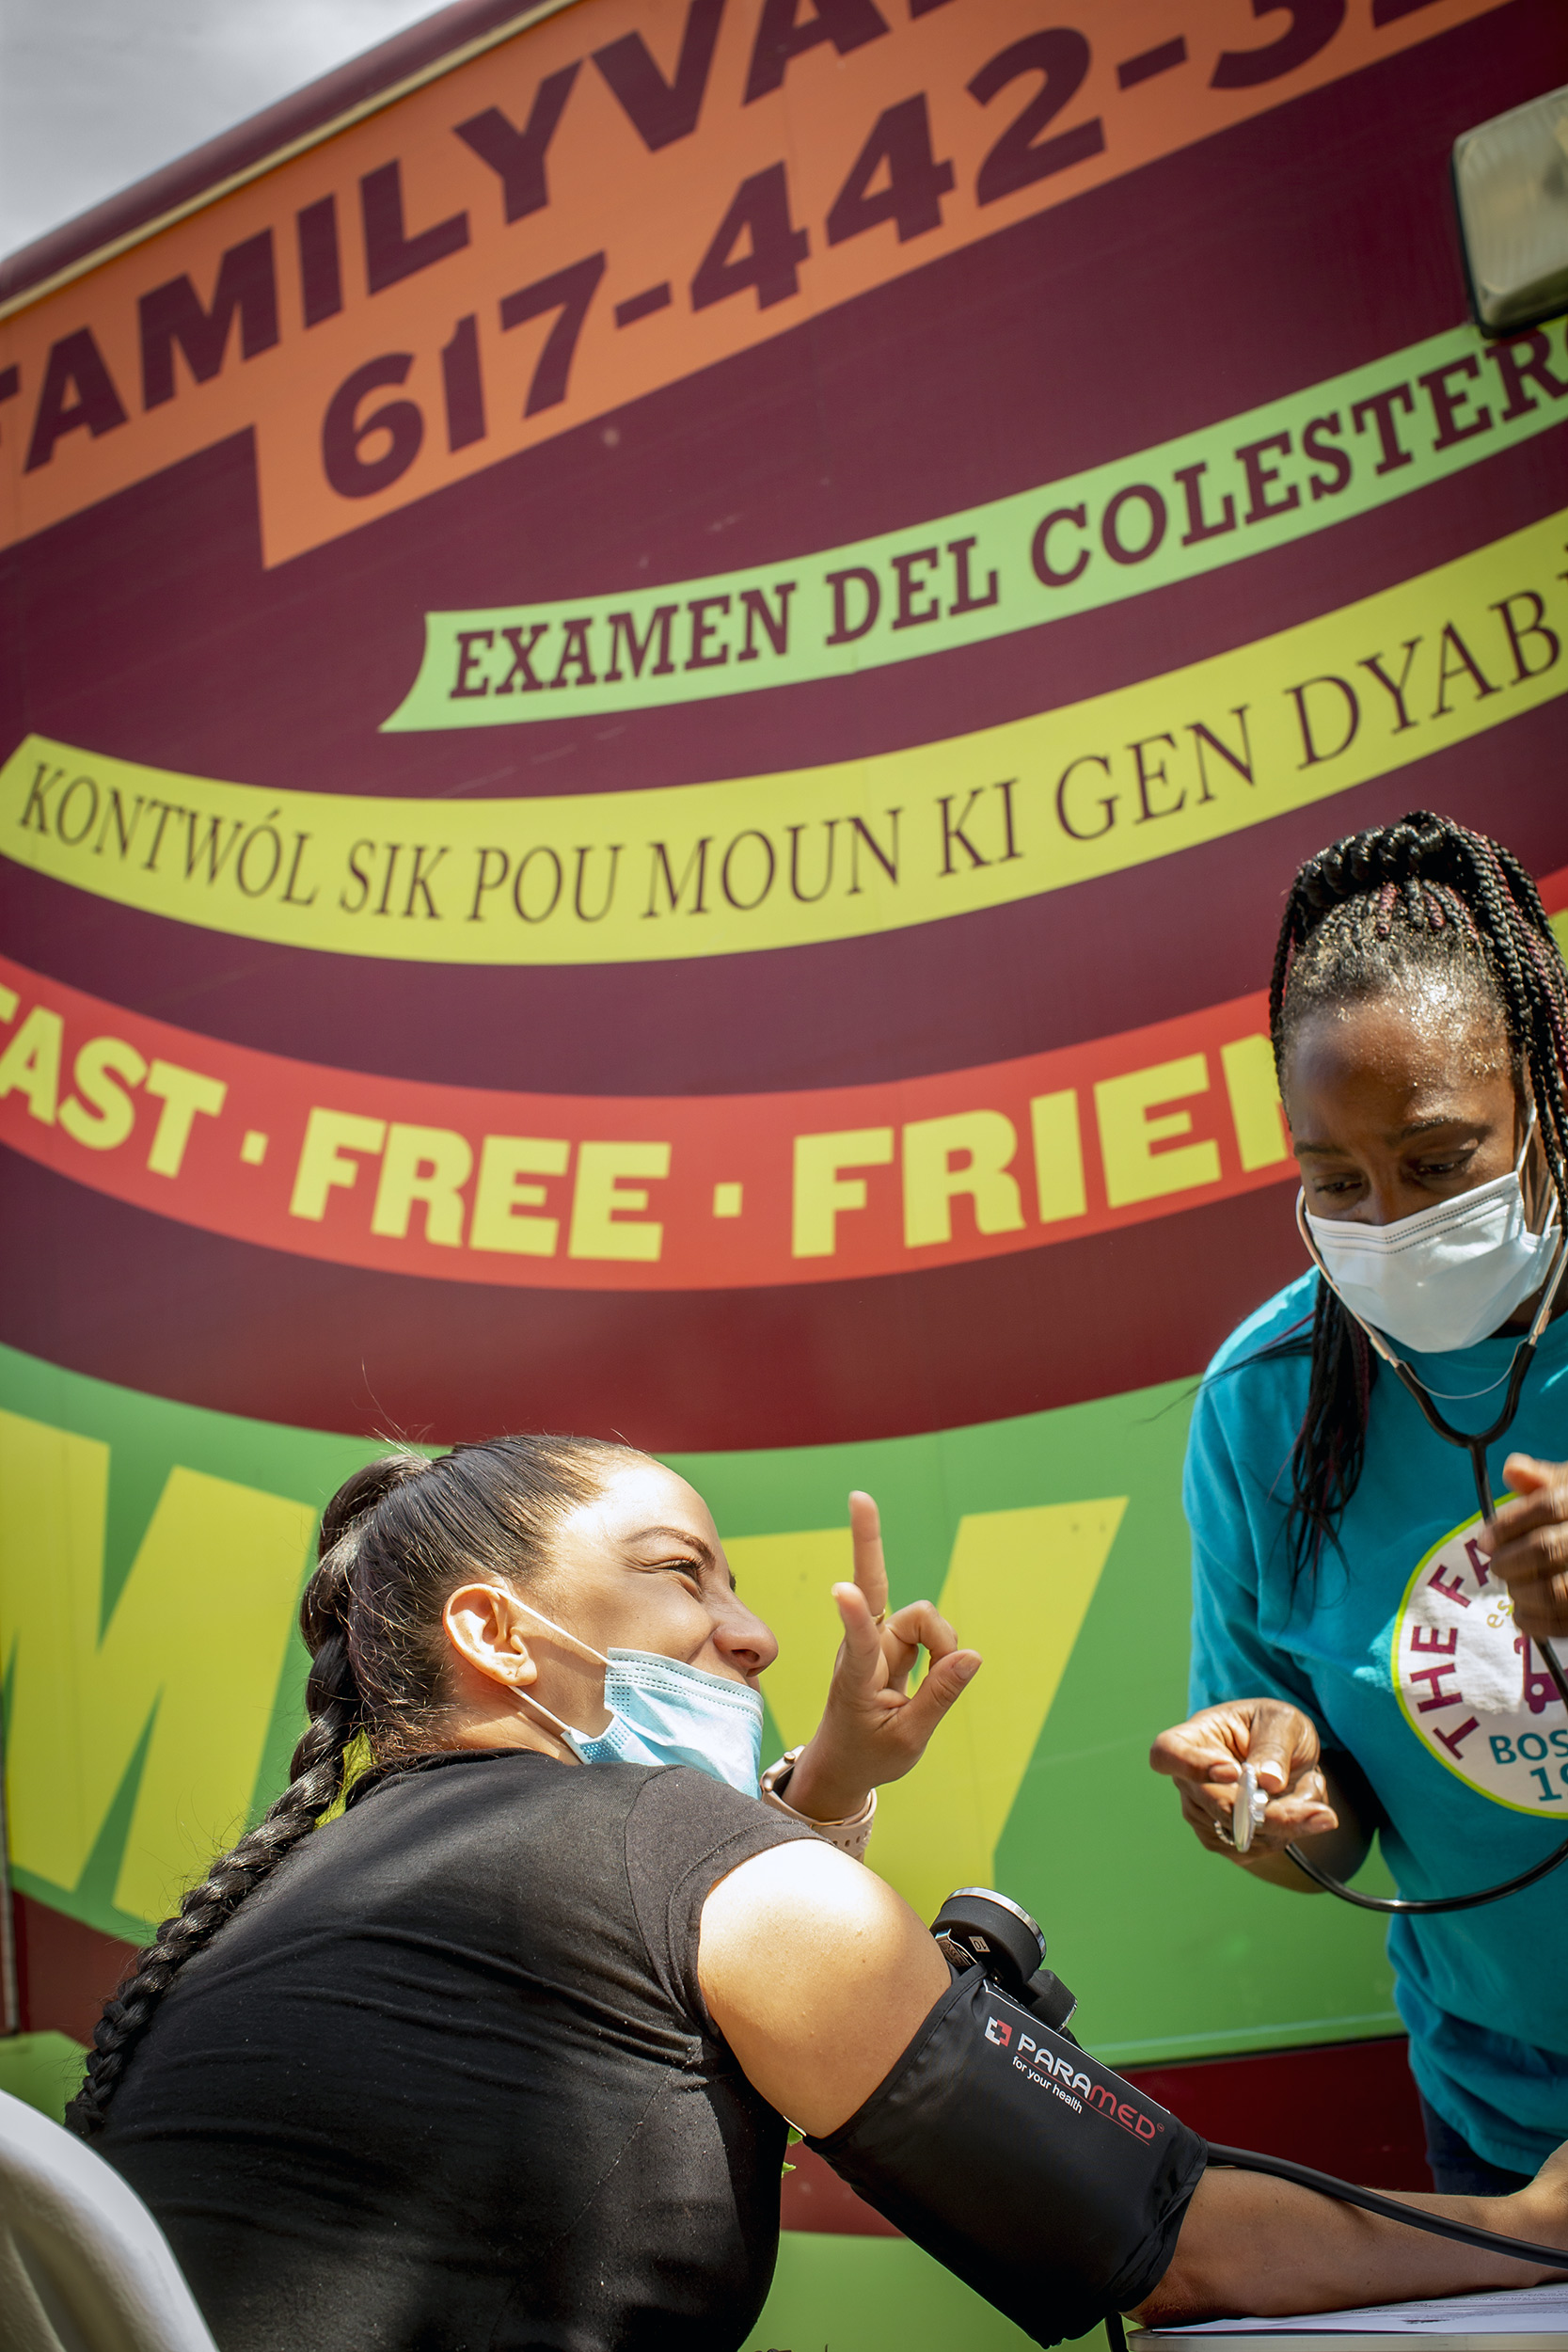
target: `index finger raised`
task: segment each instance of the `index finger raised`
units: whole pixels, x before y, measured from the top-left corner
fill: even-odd
[[[873,1619],[886,1612],[888,1586],[878,1507],[871,1495],[856,1489],[848,1497],[853,1554],[853,1581],[864,1597]]]

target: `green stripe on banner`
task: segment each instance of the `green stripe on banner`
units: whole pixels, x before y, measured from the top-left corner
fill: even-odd
[[[852,674],[1001,637],[1207,573],[1389,503],[1560,421],[1568,386],[1546,333],[1489,344],[1467,325],[1168,442],[974,508],[806,556],[713,576],[550,603],[428,613],[421,668],[385,731],[417,731],[514,723],[693,701]]]
[[[1184,1714],[1189,1574],[1179,1487],[1190,1385],[1177,1384],[987,1425],[866,1443],[670,1457],[709,1500],[745,1595],[780,1634],[783,1655],[766,1679],[773,1753],[812,1727],[838,1636],[829,1584],[847,1565],[847,1493],[863,1485],[883,1504],[895,1605],[926,1596],[942,1602],[987,1659],[976,1694],[960,1703],[919,1774],[885,1792],[871,1861],[927,1915],[951,1884],[995,1882],[1042,1920],[1055,1965],[1079,1994],[1085,2042],[1115,2064],[1398,2031],[1380,1926],[1344,1906],[1314,1906],[1309,1935],[1289,1906],[1200,1852],[1146,1761],[1151,1736]],[[281,1782],[299,1725],[305,1658],[290,1628],[314,1515],[348,1471],[379,1450],[372,1440],[266,1424],[144,1396],[0,1349],[0,1626],[5,1627],[11,1849],[19,1886],[87,1925],[135,1940]],[[245,1638],[226,1642],[221,1712],[209,1708],[211,1613],[192,1606],[189,1561],[235,1562],[230,1611]]]

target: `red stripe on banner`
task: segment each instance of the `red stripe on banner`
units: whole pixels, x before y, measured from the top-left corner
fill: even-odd
[[[1285,1185],[1053,1248],[890,1278],[749,1290],[621,1294],[427,1282],[256,1248],[94,1195],[15,1154],[0,1152],[0,1227],[11,1242],[0,1303],[0,1340],[28,1354],[114,1384],[247,1418],[384,1438],[389,1430],[445,1444],[524,1427],[617,1433],[651,1452],[743,1450],[847,1442],[993,1422],[1195,1375],[1237,1323],[1306,1266]]]
[[[820,2156],[800,2142],[788,2150],[787,2167],[781,2183],[780,2221],[784,2230],[823,2234],[898,2237],[903,2233],[854,2192]]]
[[[252,1245],[386,1272],[518,1288],[686,1291],[862,1279],[1038,1249],[1238,1197],[1294,1175],[1275,1087],[1262,992],[1159,1024],[986,1067],[862,1087],[755,1094],[623,1097],[537,1095],[438,1086],[300,1062],[198,1036],[82,993],[0,958],[0,1017],[11,1029],[0,1060],[0,1141],[54,1171],[142,1209]],[[1543,884],[1550,906],[1565,895],[1562,872]]]
[[[30,2032],[55,2031],[88,2045],[104,2003],[132,1967],[137,1947],[87,1926],[18,1891],[10,1896],[15,1934],[18,1992],[23,2029]]]
[[[1404,2036],[1124,2070],[1132,2083],[1212,2141],[1263,2151],[1375,2187],[1427,2190],[1430,2183],[1422,2120]]]
[[[125,1011],[0,959],[0,1010],[10,1031],[0,1063],[0,1142],[79,1184],[185,1224],[291,1254],[446,1280],[538,1289],[691,1290],[856,1279],[1038,1248],[1252,1191],[1291,1173],[1259,994],[1092,1042],[975,1069],[872,1086],[798,1092],[620,1098],[529,1095],[436,1086],[316,1066],[236,1047]]]

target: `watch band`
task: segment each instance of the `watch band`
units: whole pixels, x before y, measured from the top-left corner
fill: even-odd
[[[877,1806],[877,1794],[873,1788],[858,1814],[839,1821],[819,1821],[791,1806],[784,1793],[802,1749],[796,1747],[773,1763],[760,1777],[760,1794],[764,1804],[808,1827],[826,1843],[855,1859],[864,1861]]]

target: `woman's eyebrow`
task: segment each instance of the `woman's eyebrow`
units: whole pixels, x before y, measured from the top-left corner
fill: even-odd
[[[1478,1123],[1457,1113],[1449,1113],[1418,1120],[1399,1129],[1387,1132],[1382,1138],[1386,1145],[1396,1146],[1443,1129],[1467,1129]],[[1293,1136],[1292,1143],[1297,1156],[1349,1156],[1347,1147],[1332,1142],[1319,1142],[1307,1137]]]
[[[1423,1135],[1446,1128],[1466,1129],[1482,1123],[1457,1114],[1442,1114],[1415,1121],[1390,1134],[1387,1139],[1392,1143],[1399,1143],[1414,1139]]]
[[[659,1541],[678,1543],[683,1549],[700,1553],[705,1565],[714,1565],[715,1554],[704,1539],[687,1529],[666,1526],[655,1526],[639,1531],[628,1539],[633,1544]]]

